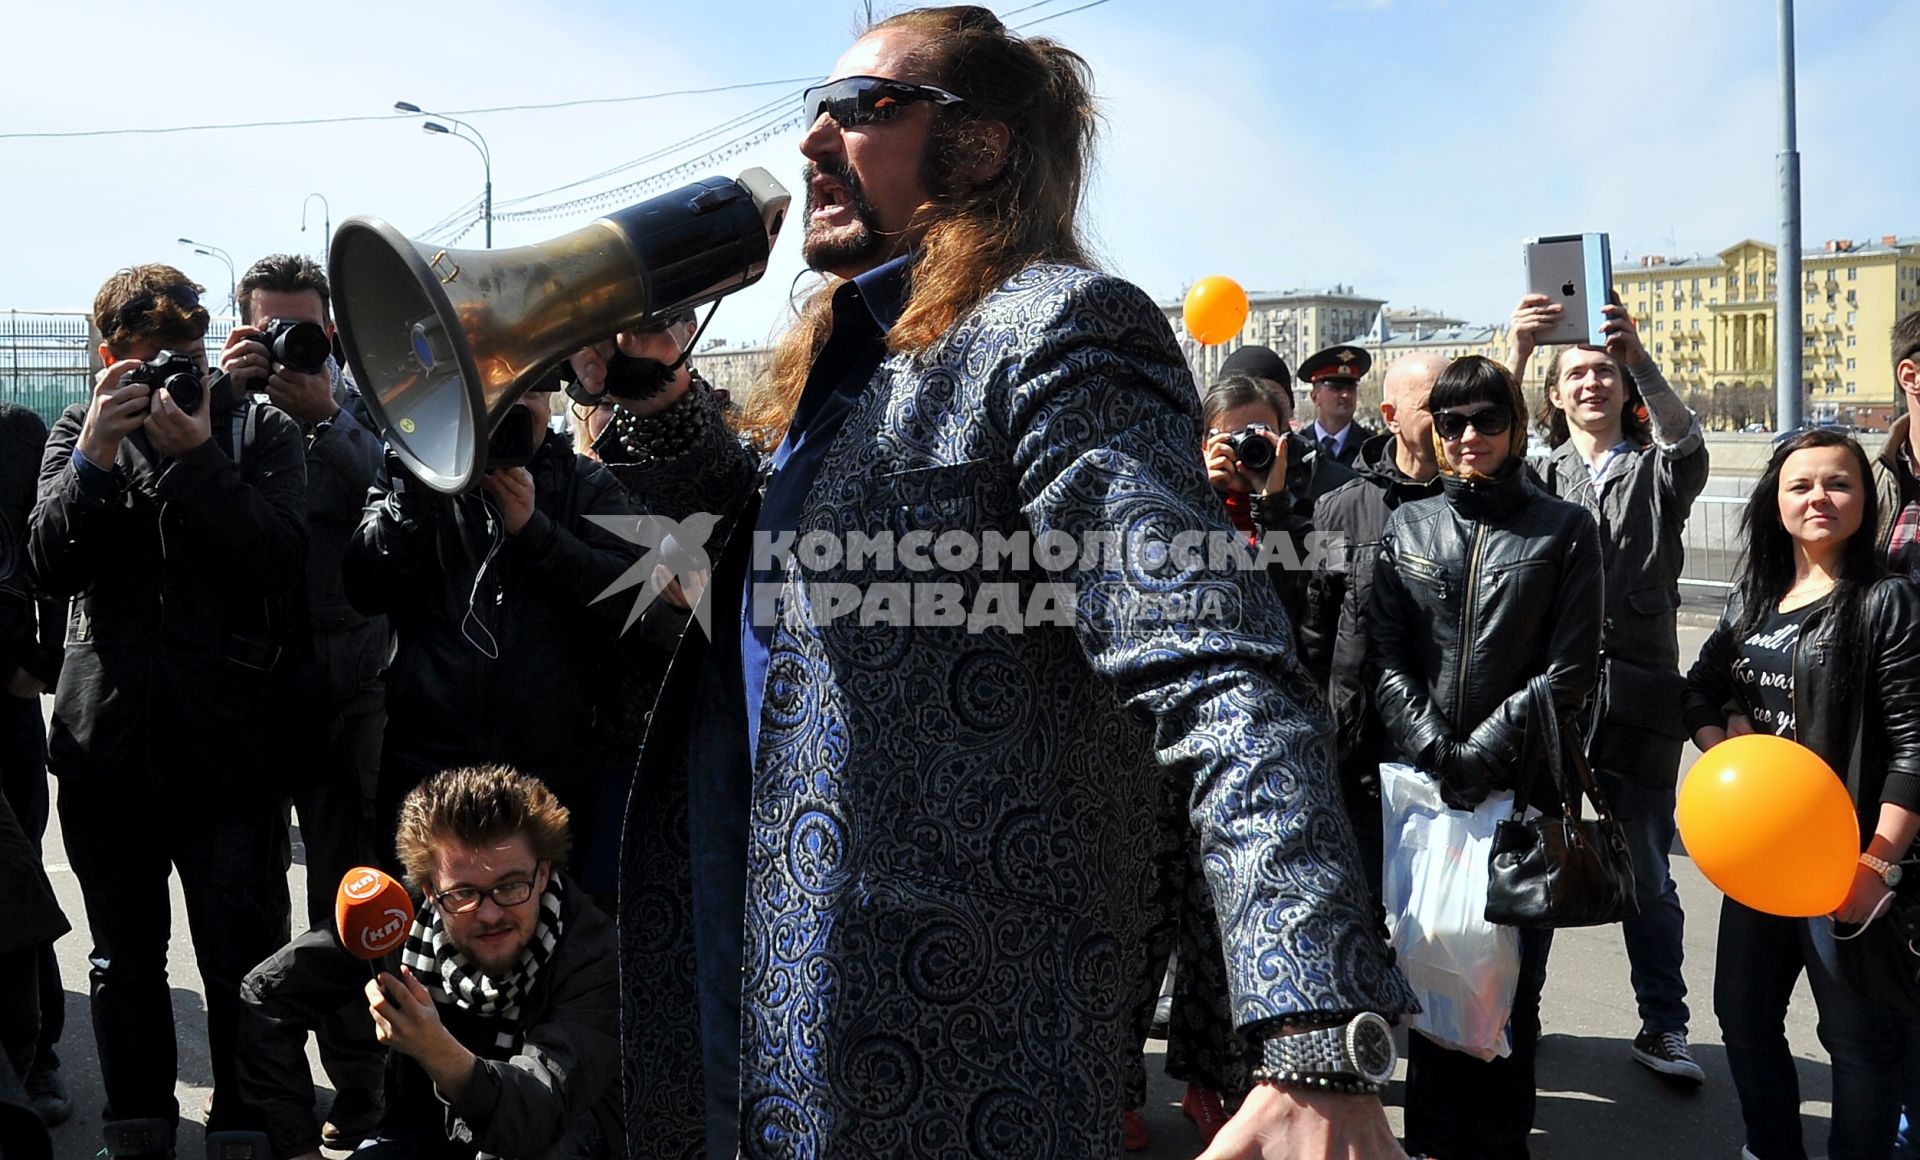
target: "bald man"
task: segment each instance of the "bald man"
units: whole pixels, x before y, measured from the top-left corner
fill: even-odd
[[[1302,647],[1315,671],[1330,671],[1330,693],[1343,795],[1362,848],[1363,863],[1377,899],[1382,867],[1378,764],[1398,757],[1387,750],[1386,732],[1373,707],[1371,691],[1361,672],[1368,632],[1366,614],[1372,576],[1383,530],[1392,511],[1403,503],[1439,494],[1438,469],[1431,436],[1432,418],[1426,407],[1430,390],[1448,361],[1433,353],[1403,355],[1387,370],[1380,412],[1386,431],[1363,442],[1352,466],[1358,476],[1321,498],[1315,508],[1315,525],[1320,532],[1344,537],[1344,549],[1325,553],[1310,589],[1301,631]]]

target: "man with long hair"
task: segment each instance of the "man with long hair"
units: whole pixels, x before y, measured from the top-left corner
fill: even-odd
[[[1679,764],[1686,731],[1679,712],[1681,688],[1677,619],[1685,521],[1708,479],[1709,457],[1698,419],[1672,391],[1618,298],[1603,308],[1605,346],[1568,345],[1554,353],[1537,419],[1553,449],[1539,472],[1546,492],[1588,508],[1598,522],[1605,548],[1603,666],[1587,737],[1588,754],[1598,782],[1626,832],[1634,868],[1639,914],[1621,924],[1641,1025],[1630,1049],[1632,1059],[1670,1082],[1689,1088],[1703,1083],[1706,1075],[1692,1057],[1687,1035],[1690,1014],[1682,971],[1684,915],[1670,869]],[[1563,308],[1540,295],[1527,295],[1513,314],[1514,374],[1521,377],[1535,346],[1534,335],[1552,324]]]
[[[1370,1042],[1411,1000],[1370,919],[1352,836],[1336,797],[1322,701],[1289,647],[1290,627],[1264,574],[1210,568],[1163,550],[1180,531],[1230,532],[1200,466],[1198,395],[1164,318],[1140,289],[1090,269],[1075,225],[1095,124],[1087,63],[1052,40],[1016,37],[984,7],[912,10],[872,26],[807,96],[805,257],[825,275],[744,412],[750,436],[772,452],[763,487],[710,496],[735,523],[709,591],[712,637],[688,633],[656,707],[627,816],[621,889],[626,1058],[629,1136],[653,1155],[1117,1155],[1134,959],[1154,916],[1155,807],[1171,777],[1204,857],[1220,916],[1234,1014],[1267,1074],[1210,1156],[1398,1157],[1375,1092],[1391,1046],[1358,1063],[1339,1030],[1356,1022]],[[635,407],[650,426],[648,473],[684,477],[751,454],[679,386]],[[1144,547],[1140,560],[1079,550],[1069,564],[987,557],[968,546],[1052,535],[1054,544],[1123,535]],[[1148,616],[1149,592],[1215,592],[1236,609],[1224,624]],[[987,590],[1015,592],[1013,621],[982,615]],[[589,388],[601,379],[594,355],[575,362]]]

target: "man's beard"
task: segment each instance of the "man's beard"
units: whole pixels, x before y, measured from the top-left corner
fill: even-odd
[[[878,211],[866,198],[858,178],[843,158],[830,158],[823,164],[808,162],[803,169],[803,185],[807,192],[805,209],[808,226],[802,242],[803,257],[813,270],[822,270],[865,262],[881,254],[886,247],[886,238],[878,226]],[[822,174],[838,182],[845,191],[858,230],[831,236],[813,226],[812,213],[816,209],[813,178]]]
[[[491,949],[484,948],[475,937],[480,931],[470,931],[465,936],[453,939],[455,947],[474,965],[495,979],[502,979],[513,974],[525,949],[527,940],[517,937],[520,931],[514,926],[515,938],[497,944]],[[484,961],[482,955],[501,956],[501,961]]]

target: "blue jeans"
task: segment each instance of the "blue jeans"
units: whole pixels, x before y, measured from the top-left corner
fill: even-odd
[[[1685,1000],[1687,989],[1682,972],[1684,916],[1670,869],[1670,854],[1676,835],[1676,789],[1647,786],[1602,769],[1595,771],[1597,783],[1621,823],[1628,844],[1635,877],[1639,915],[1621,924],[1642,1028],[1656,1032],[1687,1031],[1690,1012]]]
[[[1816,1002],[1818,1036],[1831,1057],[1832,1115],[1827,1151],[1830,1160],[1882,1160],[1892,1153],[1902,1100],[1901,1061],[1913,1032],[1910,1021],[1866,1003],[1838,975],[1831,929],[1825,918],[1797,919],[1766,915],[1728,899],[1722,907],[1716,963],[1715,1006],[1744,1119],[1747,1146],[1759,1160],[1805,1160],[1800,1124],[1800,1095],[1795,1067],[1785,1033],[1785,1014],[1797,979],[1804,969]]]

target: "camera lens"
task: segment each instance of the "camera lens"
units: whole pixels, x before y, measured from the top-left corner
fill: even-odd
[[[184,371],[166,375],[160,386],[167,390],[175,405],[186,414],[196,414],[204,399],[204,387],[197,373]]]
[[[271,355],[274,362],[300,373],[315,374],[323,370],[332,347],[322,326],[311,322],[283,323],[277,319],[272,329]]]
[[[1257,472],[1268,471],[1273,467],[1276,457],[1274,447],[1260,431],[1248,430],[1237,433],[1230,438],[1230,444],[1235,455],[1247,470]]]

